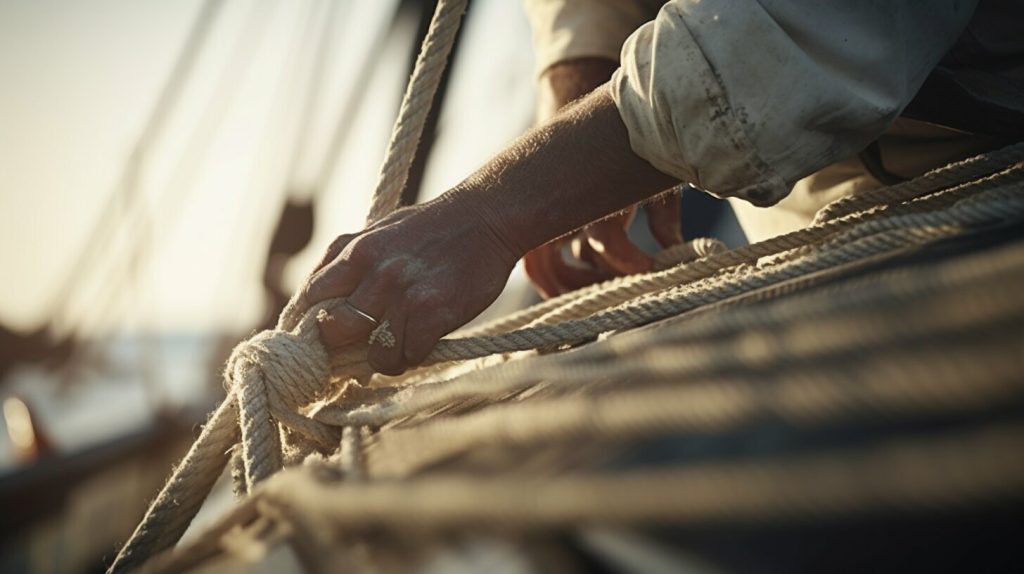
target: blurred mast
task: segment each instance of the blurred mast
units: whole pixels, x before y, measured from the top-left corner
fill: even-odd
[[[177,218],[195,190],[194,180],[216,132],[225,117],[229,105],[241,86],[243,74],[251,67],[258,42],[262,39],[273,11],[259,2],[254,2],[246,18],[246,22],[222,69],[211,98],[204,107],[181,155],[170,172],[170,179],[163,187],[151,212],[159,213],[164,227],[162,236],[166,237],[173,231]],[[117,320],[112,319],[120,307],[122,311],[126,309],[122,302],[123,283],[119,289],[117,281],[125,276],[115,270],[106,281],[103,288],[93,295],[91,308],[81,313],[76,325],[81,332],[100,323],[117,324]],[[144,268],[157,252],[157,245],[148,246],[148,258],[143,256],[142,243],[128,241],[124,248],[128,253],[108,258],[129,267],[136,263]],[[123,220],[122,225],[129,238],[140,232],[139,223],[144,217],[140,215],[132,220]]]
[[[272,11],[260,2],[254,2],[210,99],[202,111],[183,154],[172,169],[171,178],[157,198],[157,203],[151,211],[138,200],[138,179],[148,150],[159,138],[168,119],[179,104],[185,85],[194,73],[195,65],[209,40],[213,22],[224,0],[210,0],[202,9],[165,87],[128,161],[114,196],[127,199],[126,207],[117,219],[107,210],[101,216],[101,223],[108,219],[114,221],[108,233],[98,235],[86,249],[87,254],[78,260],[69,279],[75,283],[74,292],[88,299],[90,306],[74,316],[68,299],[62,307],[66,336],[85,333],[100,324],[117,325],[124,322],[115,317],[118,312],[129,312],[131,305],[124,300],[132,291],[133,276],[136,283],[156,252],[156,244],[140,240],[148,230],[146,225],[149,211],[160,213],[169,230],[194,189],[192,181],[230,102],[241,84],[240,76],[252,63],[256,43],[262,38]],[[76,349],[63,376],[65,383],[76,380],[79,367],[87,365],[96,357],[94,346],[83,340]],[[143,347],[143,374],[148,383],[152,383],[152,364],[156,357],[155,349]],[[112,240],[122,237],[126,240],[118,244]],[[90,272],[94,279],[90,285],[87,276]]]
[[[113,192],[108,199],[84,244],[83,250],[75,260],[70,270],[54,294],[51,306],[51,321],[62,336],[71,335],[74,330],[74,323],[67,317],[71,300],[69,296],[94,264],[108,249],[121,222],[134,210],[138,200],[138,180],[145,157],[153,142],[162,134],[168,119],[179,103],[186,84],[193,75],[196,61],[208,42],[213,25],[225,4],[224,0],[205,0],[200,7],[173,67],[162,88],[155,104],[127,160]],[[61,318],[69,323],[60,325]]]

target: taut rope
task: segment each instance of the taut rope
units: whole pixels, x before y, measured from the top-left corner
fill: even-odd
[[[725,253],[711,244],[694,246],[699,259],[655,273],[622,279],[560,297],[459,338],[441,340],[426,364],[471,359],[502,353],[577,344],[610,332],[642,326],[686,311],[809,276],[958,235],[973,227],[1003,224],[1024,219],[1024,197],[1020,185],[1024,170],[1019,164],[1005,167],[1024,158],[1024,145],[1017,145],[930,173],[905,184],[874,193],[869,200],[842,200],[823,210],[816,223],[806,229]],[[337,310],[344,302],[336,298],[303,311],[294,297],[281,315],[276,329],[259,334],[235,348],[224,371],[229,393],[155,500],[110,569],[115,572],[131,569],[150,556],[177,543],[227,463],[236,444],[241,441],[241,491],[251,492],[260,482],[309,451],[340,452],[341,463],[361,473],[361,425],[378,425],[429,406],[475,395],[491,397],[538,379],[520,362],[509,362],[480,376],[468,375],[445,384],[424,385],[362,409],[329,405],[308,413],[310,405],[326,398],[332,380],[366,383],[372,373],[365,361],[365,344],[330,355],[320,343],[315,318],[320,309]],[[374,222],[396,208],[422,129],[466,5],[466,0],[440,0],[404,98],[369,211],[368,222]],[[1004,169],[978,182],[976,177]]]
[[[315,400],[329,381],[329,357],[318,339],[314,318],[320,309],[337,306],[337,301],[327,302],[302,313],[295,296],[281,313],[276,330],[261,333],[236,347],[225,371],[230,394],[211,417],[206,427],[150,507],[145,517],[110,567],[111,572],[124,571],[140,564],[145,558],[174,544],[182,535],[225,466],[232,447],[241,436],[245,483],[247,489],[281,468],[281,433],[298,432],[324,448],[337,444],[339,432],[296,413],[297,408]],[[439,0],[405,94],[376,187],[367,220],[372,223],[394,210],[397,206],[433,100],[467,5],[467,0]]]

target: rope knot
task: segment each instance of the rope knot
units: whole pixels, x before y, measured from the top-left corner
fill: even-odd
[[[306,341],[293,332],[278,330],[266,330],[239,344],[233,351],[227,363],[226,378],[236,392],[241,385],[253,384],[258,376],[265,385],[271,411],[279,419],[281,408],[291,413],[317,399],[322,392],[330,374],[330,357],[319,341]]]
[[[337,447],[338,431],[303,414],[299,410],[319,398],[328,383],[331,359],[317,338],[315,329],[300,325],[295,331],[271,330],[261,332],[236,347],[227,363],[225,378],[237,400],[243,448],[242,454],[248,491],[259,481],[280,469],[282,464],[282,437],[279,433],[278,424],[297,433],[321,450],[328,451]]]

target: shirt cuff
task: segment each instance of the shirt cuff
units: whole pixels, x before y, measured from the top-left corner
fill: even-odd
[[[961,34],[973,11],[971,3],[869,2],[817,3],[812,11],[798,2],[765,2],[720,3],[697,0],[673,0],[662,7],[655,20],[639,28],[623,45],[621,66],[612,79],[612,95],[627,129],[633,150],[663,172],[692,183],[720,197],[738,197],[760,206],[772,205],[787,195],[796,181],[832,163],[851,157],[884,132],[918,90],[924,79]]]
[[[621,66],[611,79],[611,93],[628,131],[632,150],[657,169],[719,197],[740,197],[760,206],[773,205],[788,194],[791,186],[759,157],[719,80],[681,18],[665,17],[664,10],[657,21],[645,24],[629,37],[622,48]],[[667,78],[655,68],[655,63],[673,68],[672,78]]]

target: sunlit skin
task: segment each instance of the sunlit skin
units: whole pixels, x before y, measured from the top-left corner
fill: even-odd
[[[306,306],[333,297],[347,297],[351,304],[381,321],[388,321],[395,338],[394,346],[370,345],[368,363],[380,373],[394,375],[422,362],[440,338],[475,317],[497,298],[518,259],[538,246],[655,195],[677,183],[631,151],[627,133],[606,84],[522,136],[455,187],[433,201],[399,210],[359,233],[337,237],[302,288]],[[320,321],[321,338],[327,347],[335,348],[367,338],[375,326],[351,311],[343,310]]]
[[[573,235],[559,238],[535,248],[523,257],[525,272],[539,292],[546,297],[552,297],[616,276],[647,271],[652,267],[652,257],[631,242],[627,231],[636,213],[636,208],[632,208],[589,225]],[[617,61],[601,58],[580,58],[552,65],[542,74],[538,87],[538,103],[537,116],[540,123],[549,120],[562,108],[586,95],[609,80],[618,66]],[[664,247],[680,243],[682,239],[680,227],[680,203],[674,195],[647,202],[645,206],[650,230],[657,241]]]

